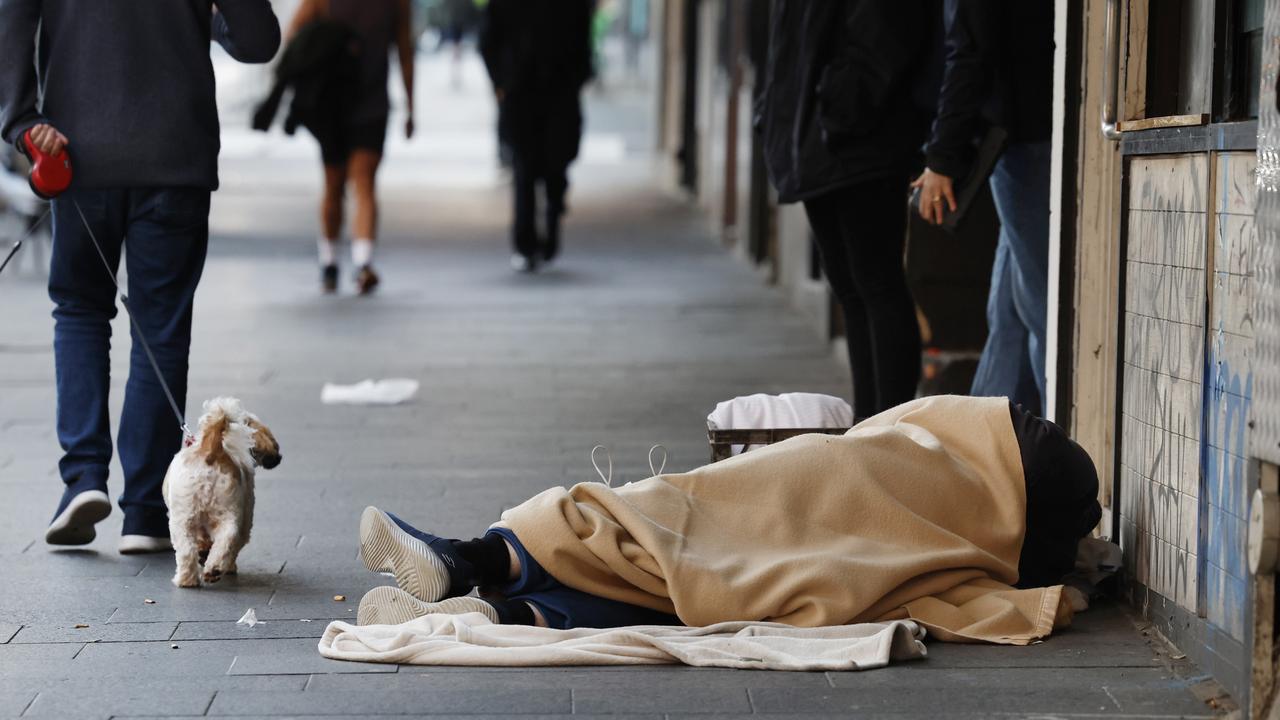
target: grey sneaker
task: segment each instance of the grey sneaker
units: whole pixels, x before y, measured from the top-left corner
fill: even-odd
[[[499,621],[496,607],[479,598],[472,596],[449,598],[436,602],[424,602],[398,588],[390,586],[381,586],[371,590],[361,599],[357,613],[357,625],[397,625],[430,614],[458,615],[475,612],[479,612],[496,625]]]

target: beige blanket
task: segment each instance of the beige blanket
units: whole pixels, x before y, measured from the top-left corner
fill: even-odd
[[[668,474],[612,489],[596,482],[549,489],[503,514],[503,519],[550,574],[578,590],[675,614],[688,626],[709,626],[728,621],[769,621],[807,628],[911,618],[944,640],[1024,644],[1051,634],[1062,587],[1014,590],[1025,521],[1025,490],[1019,452],[1006,399],[945,396],[913,401],[861,423],[843,436],[802,436],[682,474]]]
[[[702,628],[645,626],[613,629],[557,630],[525,626],[495,625],[478,613],[462,615],[430,615],[398,626],[356,626],[341,622],[330,623],[318,647],[324,657],[341,660],[426,665],[509,666],[618,665],[681,663],[693,666],[783,670],[854,670],[881,667],[887,663],[924,657],[923,629],[908,620],[824,628],[797,628],[781,624],[730,622]]]

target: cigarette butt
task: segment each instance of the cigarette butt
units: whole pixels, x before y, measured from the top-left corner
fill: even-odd
[[[150,598],[145,598],[144,601],[145,604],[153,605],[156,604],[156,601]]]
[[[339,594],[332,597],[335,602],[345,602],[347,596]]]

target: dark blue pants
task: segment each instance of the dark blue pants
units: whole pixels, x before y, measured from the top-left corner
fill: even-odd
[[[117,313],[115,289],[75,207],[80,206],[113,271],[117,271],[123,254],[127,264],[127,295],[135,316],[180,407],[185,402],[193,299],[203,268],[208,242],[209,190],[170,187],[166,189],[74,189],[52,203],[54,243],[48,293],[55,304],[54,341],[57,395],[57,434],[64,453],[59,468],[66,487],[59,511],[78,493],[93,489],[105,491],[112,448],[108,410],[111,322]],[[181,444],[181,432],[139,341],[134,336],[118,439],[120,458],[125,477],[119,504],[125,515],[123,533],[167,537],[167,515],[161,489],[166,468]]]
[[[552,629],[589,628],[609,628],[636,625],[682,625],[677,617],[654,610],[596,596],[567,587],[549,574],[530,554],[511,530],[504,528],[491,528],[488,533],[499,535],[511,543],[521,563],[521,576],[515,581],[496,590],[508,599],[527,602],[537,607]]]

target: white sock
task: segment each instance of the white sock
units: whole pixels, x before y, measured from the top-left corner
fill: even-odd
[[[330,239],[321,237],[317,241],[317,245],[319,261],[322,266],[328,266],[336,264],[336,258],[338,241],[334,239]]]
[[[359,238],[352,241],[351,251],[353,263],[358,267],[363,267],[371,263],[374,251],[374,241],[366,238]]]

